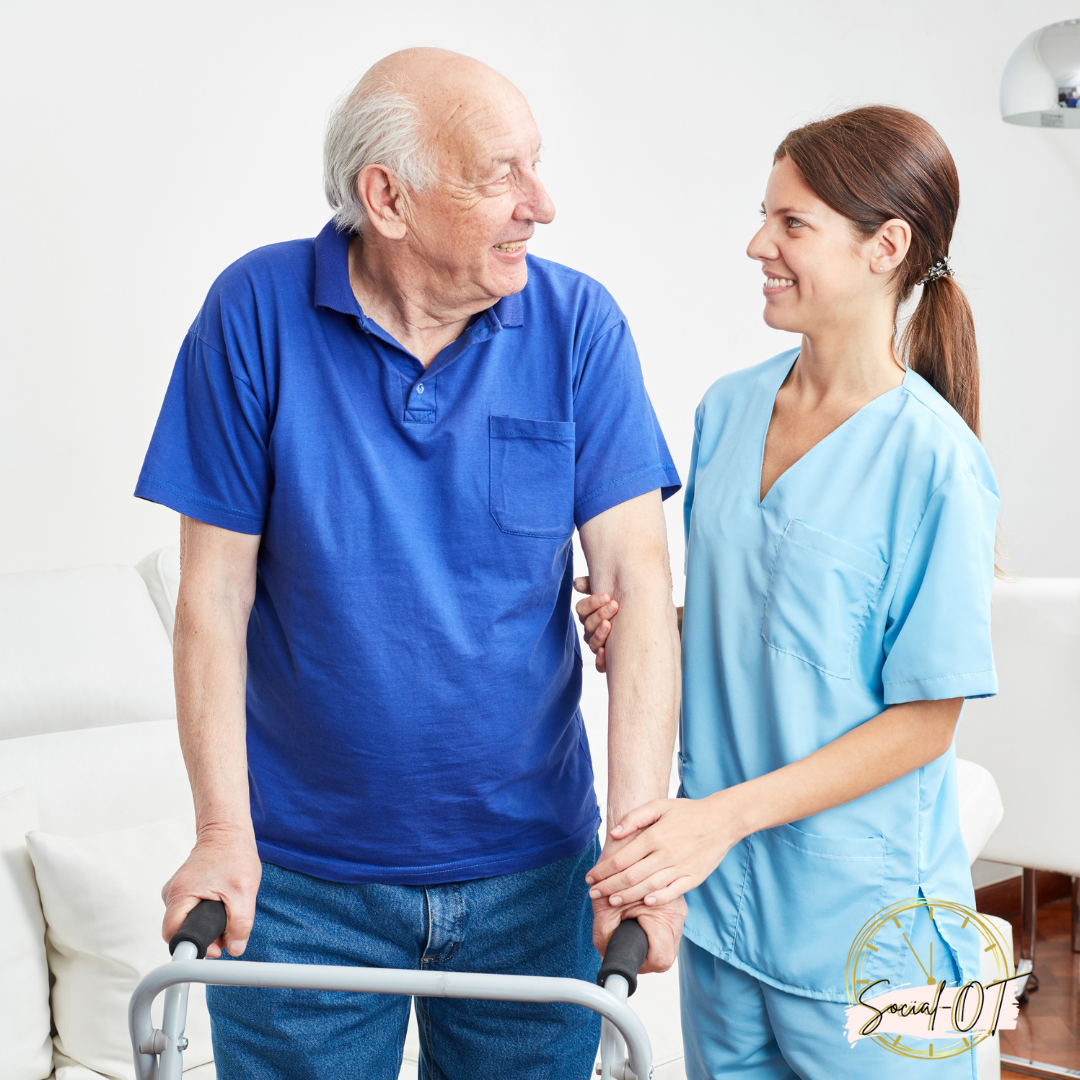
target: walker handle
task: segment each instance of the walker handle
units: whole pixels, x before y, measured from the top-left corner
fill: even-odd
[[[648,936],[636,918],[629,918],[620,923],[609,939],[602,964],[597,977],[597,983],[603,987],[609,975],[618,974],[625,978],[628,984],[628,997],[636,991],[638,973],[645,961],[649,950]]]
[[[169,941],[170,955],[181,941],[191,942],[197,946],[199,960],[205,957],[208,946],[224,933],[227,923],[227,915],[224,903],[219,900],[203,899],[189,912],[181,926]]]

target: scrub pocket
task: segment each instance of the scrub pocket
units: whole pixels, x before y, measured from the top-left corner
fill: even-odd
[[[852,642],[883,582],[889,566],[877,556],[794,519],[790,521],[779,546],[768,589],[761,632],[766,642],[775,650],[794,655],[835,678],[850,679]]]
[[[884,837],[852,838],[828,837],[805,832],[790,824],[753,834],[744,895],[741,902],[735,953],[752,967],[787,986],[826,994],[836,1001],[846,995],[846,968],[849,951],[863,924],[886,905],[886,842]]]
[[[573,422],[545,421],[503,416],[490,416],[490,512],[501,530],[506,534],[558,539],[568,538],[574,529],[575,426]]]

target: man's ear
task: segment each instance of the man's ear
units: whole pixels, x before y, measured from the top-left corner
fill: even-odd
[[[359,197],[365,208],[370,224],[386,238],[397,240],[403,239],[407,231],[407,194],[394,174],[382,165],[372,164],[361,170],[357,179],[357,189]]]

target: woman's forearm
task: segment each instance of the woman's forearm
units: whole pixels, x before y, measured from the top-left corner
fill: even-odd
[[[699,799],[656,800],[633,810],[609,833],[623,845],[603,857],[587,878],[594,903],[607,897],[613,907],[641,901],[648,906],[666,904],[706,880],[736,843],[752,833],[812,816],[855,799],[904,776],[946,752],[951,743],[963,699],[924,701],[888,707],[883,713],[804,758],[765,775]]]
[[[891,706],[870,720],[804,758],[772,772],[708,797],[724,815],[730,815],[738,839],[757,831],[805,818],[851,801],[884,786],[930,762],[949,749],[964,699],[957,698],[938,701],[919,701]]]

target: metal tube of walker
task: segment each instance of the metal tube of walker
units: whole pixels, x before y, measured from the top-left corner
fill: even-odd
[[[157,1056],[139,1048],[154,1045],[150,1008],[156,995],[171,986],[184,983],[388,993],[415,996],[570,1003],[593,1009],[614,1024],[627,1042],[630,1068],[637,1080],[647,1080],[652,1074],[651,1044],[643,1024],[631,1008],[606,990],[578,979],[345,967],[339,966],[231,961],[176,959],[149,972],[139,983],[129,1003],[129,1024],[137,1080],[157,1080]]]
[[[178,983],[166,988],[162,1024],[164,1047],[159,1054],[158,1080],[182,1080],[183,1064],[183,1052],[188,1044],[184,1034],[185,1030],[189,988],[190,983]],[[198,945],[184,940],[176,945],[173,955],[173,962],[195,959],[198,953]]]

